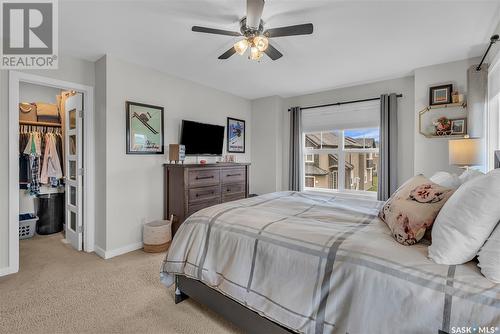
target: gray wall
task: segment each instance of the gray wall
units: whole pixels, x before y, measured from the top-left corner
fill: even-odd
[[[0,112],[0,210],[0,269],[8,266],[9,232],[8,210],[9,202],[20,200],[17,196],[14,198],[9,198],[8,187],[8,135],[9,131],[8,122],[8,71],[2,69],[0,72]],[[29,73],[76,83],[94,86],[94,63],[66,56],[61,56],[59,60],[59,69],[55,70],[40,70],[26,71]]]
[[[140,247],[142,240],[142,223],[163,218],[163,163],[167,162],[168,152],[163,155],[125,155],[126,129],[125,101],[134,101],[165,107],[165,144],[178,143],[181,121],[185,119],[226,126],[227,116],[246,120],[246,154],[236,154],[236,159],[241,162],[250,161],[252,149],[252,125],[250,101],[224,92],[165,74],[151,69],[126,62],[108,55],[106,59],[106,75],[105,127],[105,134],[98,134],[99,138],[105,137],[105,153],[100,152],[105,158],[105,180],[100,180],[106,184],[105,203],[106,251],[114,254]]]
[[[460,169],[449,165],[448,154],[448,144],[449,138],[428,138],[418,133],[418,112],[423,108],[429,104],[429,87],[444,84],[453,84],[454,89],[465,94],[467,99],[467,69],[473,64],[478,63],[479,59],[474,58],[465,60],[429,66],[415,70],[415,119],[414,142],[415,146],[414,155],[415,166],[414,169],[416,174],[423,174],[429,177],[437,171],[448,171],[460,173]],[[448,110],[441,109],[431,110],[434,119],[444,116],[451,118],[459,118],[465,116],[464,112],[460,107]],[[469,117],[468,122],[472,121]]]
[[[278,96],[274,96],[253,100],[252,103],[252,152],[251,157],[252,165],[250,171],[250,193],[262,194],[282,190],[282,168],[283,162],[282,158],[283,118],[282,114],[283,110],[283,99]]]
[[[95,144],[95,204],[95,241],[96,249],[106,250],[106,160],[106,56],[104,56],[95,62],[95,68],[96,77],[95,88]]]

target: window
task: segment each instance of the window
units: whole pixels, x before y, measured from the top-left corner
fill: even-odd
[[[335,189],[342,191],[347,190],[376,192],[378,180],[377,176],[379,157],[379,127],[374,127],[359,129],[349,129],[304,133],[304,154],[305,188]]]
[[[306,176],[305,179],[305,187],[313,188],[315,185],[315,178],[311,176]]]

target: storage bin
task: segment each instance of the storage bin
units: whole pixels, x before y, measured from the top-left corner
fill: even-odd
[[[49,194],[39,194],[35,200],[35,205],[36,213],[39,219],[36,232],[41,235],[46,235],[61,232],[63,229],[63,225],[65,221],[64,212],[64,193],[51,193]]]
[[[23,215],[19,215],[19,239],[25,239],[32,238],[35,234],[36,228],[36,224],[39,218],[37,216],[30,214],[21,214]]]

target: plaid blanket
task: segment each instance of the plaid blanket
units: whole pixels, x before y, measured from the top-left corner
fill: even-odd
[[[458,266],[437,265],[427,258],[427,246],[424,242],[413,246],[403,246],[394,241],[388,228],[377,216],[382,203],[377,201],[295,192],[280,192],[214,206],[197,212],[185,221],[177,233],[162,267],[163,275],[183,275],[196,279],[266,317],[294,331],[308,333],[436,333],[440,330],[451,333],[462,327],[500,327],[500,286],[486,280],[473,262]]]

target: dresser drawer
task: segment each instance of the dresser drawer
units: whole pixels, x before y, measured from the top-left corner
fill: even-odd
[[[189,203],[194,202],[206,201],[220,198],[220,188],[217,184],[217,186],[204,187],[200,188],[192,188],[188,190],[189,202]]]
[[[220,173],[219,169],[207,169],[205,170],[190,170],[188,173],[188,186],[191,188],[195,187],[215,185],[219,184],[220,180]]]
[[[244,168],[231,168],[229,169],[225,169],[221,170],[221,173],[222,183],[226,183],[239,182],[244,181],[246,176],[246,172]]]
[[[245,183],[236,183],[232,184],[222,185],[222,202],[226,202],[235,200],[245,198],[246,192],[246,187]]]
[[[245,193],[237,193],[235,194],[224,194],[222,197],[222,203],[224,203],[237,200],[246,198],[245,195]]]
[[[202,202],[190,204],[188,205],[188,209],[186,217],[187,217],[196,212],[202,209],[222,203],[220,202],[220,198],[217,199],[211,200],[206,202]]]

